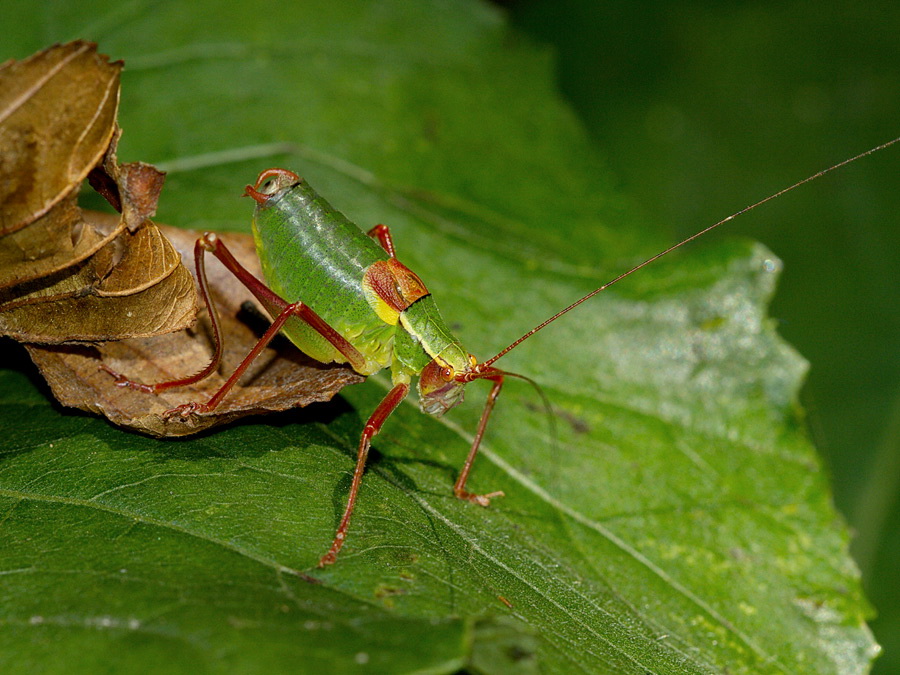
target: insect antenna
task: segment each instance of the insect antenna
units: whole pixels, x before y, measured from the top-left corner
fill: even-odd
[[[545,412],[548,418],[548,422],[550,429],[550,435],[554,445],[556,445],[557,435],[556,421],[552,406],[549,398],[540,385],[536,381],[529,377],[516,373],[508,371],[500,371],[503,375],[522,380],[531,385],[535,390],[541,400]]]
[[[647,259],[582,297],[533,328],[495,355],[478,366],[482,368],[488,367],[517,346],[556,320],[586,301],[618,282],[670,253],[745,213],[779,197],[805,184],[813,181],[831,172],[900,142],[900,136],[820,171],[744,208],[688,237]]]
[[[504,376],[513,378],[525,381],[532,386],[540,398],[542,406],[547,417],[551,447],[554,453],[559,452],[559,439],[556,418],[549,398],[538,382],[527,376],[519,374],[514,372],[493,368],[492,372],[498,372]]]

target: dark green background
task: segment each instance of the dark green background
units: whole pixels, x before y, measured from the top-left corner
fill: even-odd
[[[900,134],[900,6],[893,2],[843,3],[775,2],[721,3],[697,2],[636,2],[600,3],[589,0],[509,2],[513,24],[557,51],[560,87],[582,118],[623,186],[651,221],[674,236],[683,236],[811,173]],[[885,651],[874,673],[900,672],[900,587],[898,571],[900,512],[896,491],[900,473],[900,316],[899,150],[895,148],[840,172],[728,225],[729,233],[749,236],[764,242],[783,259],[786,268],[771,313],[782,320],[780,331],[813,364],[803,396],[813,437],[832,471],[836,504],[855,530],[854,553],[879,616],[871,625]]]

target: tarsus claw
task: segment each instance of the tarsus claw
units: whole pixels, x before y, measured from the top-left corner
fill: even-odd
[[[111,368],[105,364],[100,364],[99,369],[106,372],[114,378],[115,378],[114,385],[118,387],[128,388],[148,393],[154,393],[156,389],[152,386],[131,380]]]
[[[475,494],[463,491],[455,492],[455,496],[460,499],[472,502],[481,506],[485,507],[489,506],[491,498],[501,497],[505,496],[505,493],[501,491],[497,491],[482,495]]]
[[[208,412],[208,408],[205,404],[194,402],[190,402],[178,406],[163,413],[163,419],[169,419],[176,416],[187,418],[196,413]]]
[[[328,565],[334,564],[336,561],[336,554],[332,551],[328,551],[320,560],[318,564],[318,568],[323,568]]]

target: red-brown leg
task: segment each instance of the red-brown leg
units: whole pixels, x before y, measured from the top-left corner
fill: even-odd
[[[226,383],[206,404],[192,403],[167,412],[187,414],[192,411],[209,410],[216,406],[250,364],[292,315],[307,323],[334,346],[358,372],[365,365],[365,359],[361,353],[310,308],[301,302],[290,304],[249,273],[235,258],[215,233],[206,233],[195,243],[195,255],[198,283],[211,320],[215,348],[211,361],[203,370],[187,378],[155,384],[145,384],[130,380],[106,366],[100,366],[116,378],[115,385],[156,393],[170,388],[192,384],[209,376],[218,367],[223,349],[217,313],[211,299],[205,269],[205,252],[210,252],[250,290],[272,316],[276,317],[275,321]]]
[[[204,237],[200,237],[195,243],[194,254],[197,280],[201,295],[208,312],[212,328],[214,345],[214,353],[208,365],[200,371],[190,376],[175,380],[153,384],[146,384],[131,380],[104,364],[99,367],[114,377],[116,386],[127,387],[149,393],[157,393],[171,388],[189,385],[201,381],[213,373],[219,366],[223,350],[218,315],[210,295],[205,268],[205,251],[209,249],[205,248]]]
[[[297,316],[300,311],[306,307],[300,303],[295,303],[286,306],[284,310],[279,314],[252,349],[226,381],[206,403],[190,402],[164,412],[164,417],[168,418],[176,415],[187,416],[193,413],[210,411],[217,407],[238,380],[255,359],[276,335],[291,316]]]
[[[398,384],[393,387],[371,415],[365,426],[359,443],[357,460],[345,510],[330,549],[320,560],[318,566],[322,567],[334,563],[337,555],[343,546],[364,470],[371,440],[379,431],[384,422],[406,396],[409,390],[409,384]]]
[[[396,257],[394,247],[388,226],[382,224],[378,224],[367,232],[367,235],[378,240],[381,245],[392,258]]]
[[[502,374],[498,374],[483,378],[492,380],[494,384],[488,396],[471,448],[458,478],[454,486],[454,496],[484,506],[488,506],[491,498],[505,496],[501,490],[483,495],[479,495],[467,492],[465,486],[486,428],[487,423],[503,384],[504,378]]]
[[[205,247],[222,262],[225,267],[230,271],[246,286],[273,317],[278,315],[288,307],[289,303],[275,293],[243,267],[214,233],[205,233],[203,237]],[[296,301],[294,315],[308,324],[333,345],[333,347],[347,359],[351,366],[359,371],[365,366],[365,357],[350,343],[310,308],[301,302]]]

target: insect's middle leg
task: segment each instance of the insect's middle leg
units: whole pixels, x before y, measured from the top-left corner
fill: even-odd
[[[390,232],[388,226],[383,224],[379,224],[371,228],[367,233],[367,235],[377,240],[384,249],[392,258],[396,258],[395,250]]]
[[[502,374],[496,374],[482,379],[489,379],[493,381],[493,386],[488,396],[477,430],[474,440],[459,476],[454,486],[454,495],[458,498],[484,506],[488,506],[492,498],[505,496],[501,490],[481,495],[465,491],[466,483],[486,429],[487,423],[503,384],[504,378]]]
[[[344,543],[357,496],[372,438],[378,433],[384,422],[408,394],[409,384],[400,383],[394,386],[371,415],[365,426],[359,443],[357,460],[345,510],[330,549],[319,561],[319,568],[334,563],[337,555]]]

